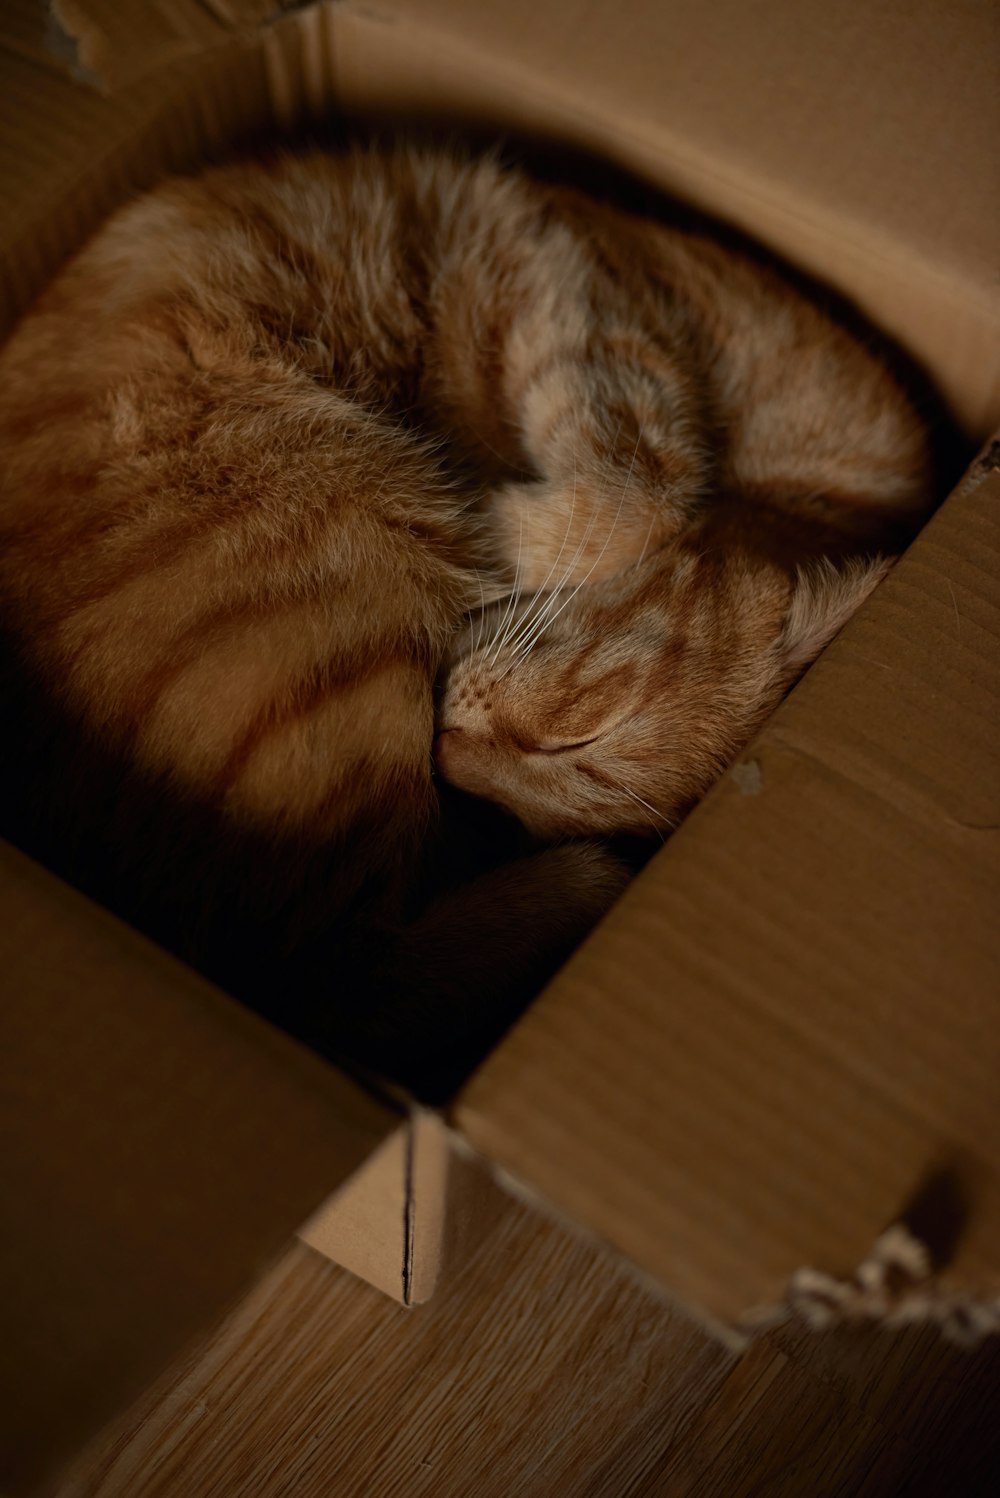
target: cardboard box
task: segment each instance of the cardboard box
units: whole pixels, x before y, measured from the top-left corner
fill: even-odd
[[[781,1300],[796,1269],[850,1273],[886,1225],[917,1210],[944,1181],[953,1216],[936,1292],[983,1303],[1000,1293],[1000,1041],[996,913],[998,449],[979,460],[876,595],[441,1118],[322,1064],[12,851],[0,862],[7,1122],[1,1262],[5,1480],[26,1492],[243,1291],[307,1217],[306,1238],[404,1300],[420,1300],[490,1217],[492,1192],[514,1188],[599,1234],[727,1338],[749,1310]],[[281,7],[276,0],[115,4],[113,0],[59,0],[55,26],[28,0],[4,9],[0,90],[10,110],[0,149],[7,212],[0,242],[5,327],[102,216],[137,187],[238,141],[345,110],[354,115],[449,118],[545,135],[592,151],[747,231],[851,298],[929,371],[971,447],[1000,419],[1000,303],[995,290],[997,102],[990,86],[991,16],[972,6],[950,19],[932,4],[695,4],[408,0]]]

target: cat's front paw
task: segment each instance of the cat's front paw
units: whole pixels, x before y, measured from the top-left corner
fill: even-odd
[[[545,479],[537,482],[510,483],[492,492],[484,502],[483,513],[492,552],[520,592],[555,589],[584,582],[596,582],[624,571],[663,541],[664,519],[653,504],[637,499],[625,510],[617,496],[603,493],[598,485],[579,480],[569,483]]]

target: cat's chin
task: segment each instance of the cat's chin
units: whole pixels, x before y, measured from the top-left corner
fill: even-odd
[[[596,829],[568,825],[566,816],[546,809],[525,808],[514,803],[497,784],[490,770],[488,749],[477,736],[458,727],[445,727],[439,731],[434,741],[433,751],[436,768],[441,778],[460,791],[491,802],[515,817],[532,837],[547,843],[560,841],[566,838],[590,835]]]
[[[438,775],[458,790],[502,806],[506,810],[511,810],[498,792],[490,765],[494,757],[479,736],[460,727],[444,727],[438,733],[433,742],[433,756]]]

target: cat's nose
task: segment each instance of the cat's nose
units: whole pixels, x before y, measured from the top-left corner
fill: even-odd
[[[454,737],[463,731],[459,728],[446,728],[440,730],[433,742],[432,751],[435,762],[443,769],[445,759],[449,752],[450,745],[454,744]]]

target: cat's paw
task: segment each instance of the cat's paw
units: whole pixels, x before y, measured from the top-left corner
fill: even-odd
[[[540,897],[540,904],[554,901],[560,923],[564,923],[575,945],[591,929],[616,902],[632,879],[635,871],[602,844],[595,842],[571,842],[542,850],[534,856],[533,876],[540,891],[544,889],[546,895]],[[552,926],[556,926],[556,910],[551,910]]]
[[[490,546],[499,565],[505,568],[519,591],[552,590],[585,582],[596,582],[623,571],[663,542],[666,517],[659,514],[655,505],[638,498],[625,510],[618,500],[593,483],[545,480],[536,482],[510,483],[490,493],[483,505],[483,514]]]

